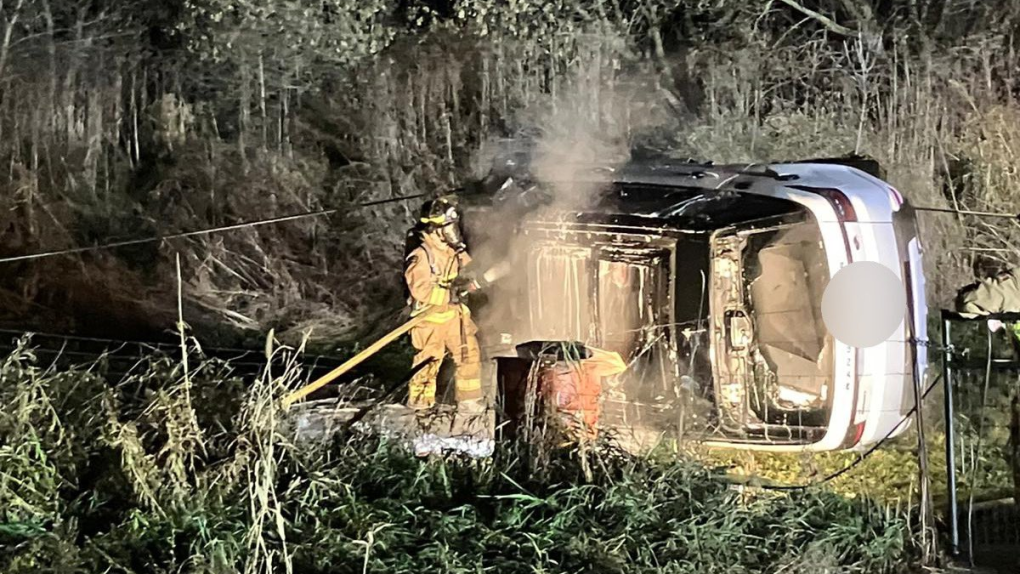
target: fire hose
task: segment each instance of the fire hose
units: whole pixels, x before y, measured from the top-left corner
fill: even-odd
[[[427,307],[419,314],[382,337],[339,366],[320,378],[286,396],[283,400],[283,406],[287,408],[346,373],[366,360],[395,340],[423,322],[439,308],[437,307]]]
[[[338,367],[311,383],[286,396],[283,400],[283,406],[287,408],[346,373],[366,360],[395,340],[423,322],[440,308],[438,305],[425,308],[417,315],[373,343]],[[482,277],[482,283],[476,282],[475,290],[481,288],[482,284],[487,285],[501,278],[509,273],[511,269],[509,263],[503,262],[486,271]],[[464,339],[463,317],[461,321],[462,343]]]

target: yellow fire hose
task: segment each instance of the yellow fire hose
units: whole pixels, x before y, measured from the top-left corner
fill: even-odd
[[[283,400],[283,406],[287,408],[346,373],[413,328],[421,323],[436,311],[437,307],[431,307],[425,309],[419,314],[379,339],[353,357],[348,360],[341,365],[315,381],[288,395]]]

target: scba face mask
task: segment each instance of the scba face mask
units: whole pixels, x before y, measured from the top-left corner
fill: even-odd
[[[466,250],[466,246],[458,223],[455,221],[442,226],[440,230],[443,241],[457,252],[462,252]]]
[[[441,240],[457,252],[462,252],[466,250],[466,245],[459,225],[460,217],[455,198],[449,197],[441,197],[426,205],[426,214],[422,216],[421,222],[428,224],[431,230],[438,231]]]

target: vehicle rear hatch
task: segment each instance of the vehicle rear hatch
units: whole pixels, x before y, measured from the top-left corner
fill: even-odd
[[[786,444],[814,442],[824,435],[831,410],[834,341],[822,322],[821,298],[830,276],[818,226],[811,221],[755,229],[730,228],[714,233],[712,241],[712,297],[714,370],[722,429],[731,439]]]

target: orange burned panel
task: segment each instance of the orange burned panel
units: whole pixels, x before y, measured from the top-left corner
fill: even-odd
[[[589,348],[590,357],[577,362],[560,362],[540,371],[540,387],[550,407],[554,408],[562,415],[562,419],[569,428],[586,431],[590,436],[595,436],[597,432],[601,407],[601,397],[605,378],[619,374],[626,370],[626,365],[618,353]],[[576,429],[580,425],[583,429]]]

